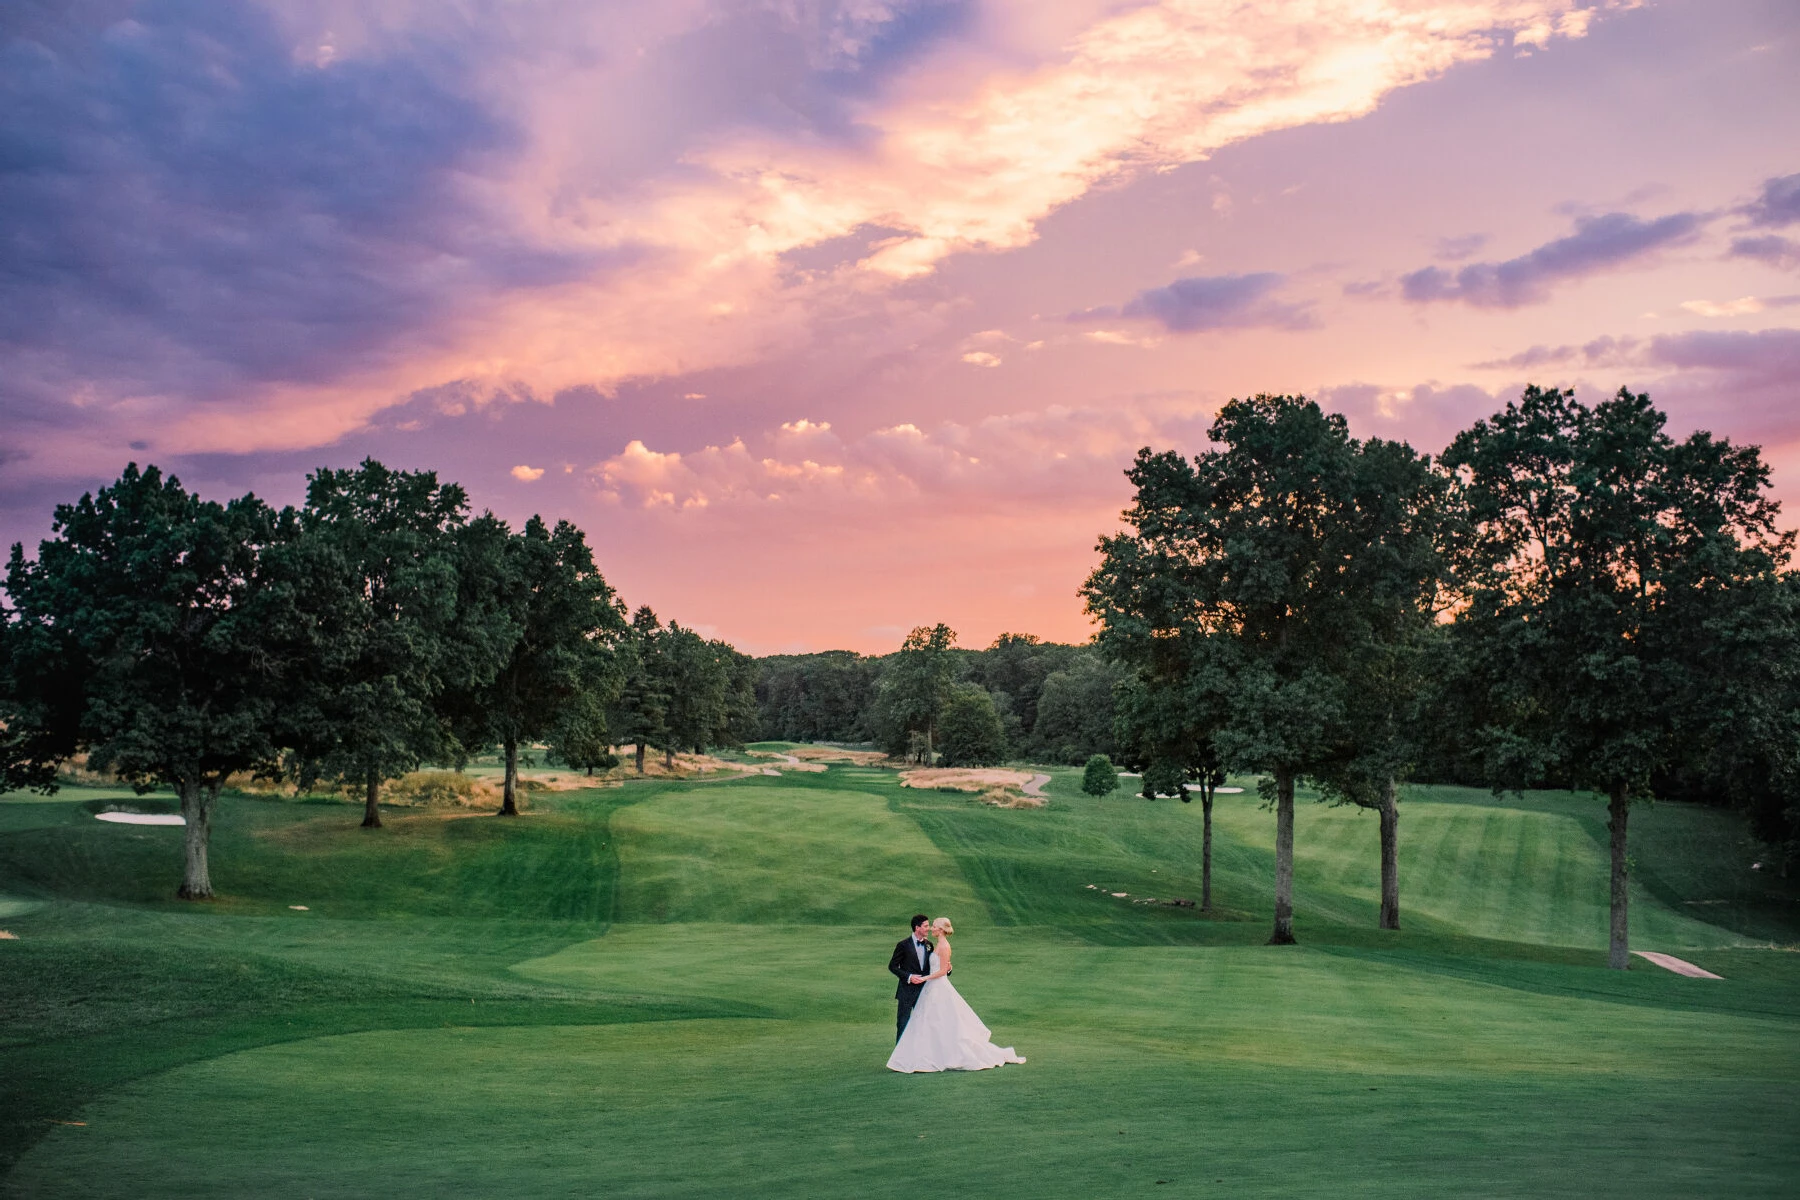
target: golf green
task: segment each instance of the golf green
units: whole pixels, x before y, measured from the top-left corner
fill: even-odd
[[[1646,965],[1606,971],[1603,815],[1592,797],[1418,789],[1403,806],[1403,931],[1376,931],[1375,821],[1357,810],[1303,807],[1297,841],[1298,947],[1266,948],[1272,820],[1251,792],[1217,802],[1215,915],[1163,902],[1198,897],[1199,804],[1081,796],[1076,772],[1056,771],[1045,810],[997,810],[953,794],[899,789],[885,773],[835,767],[823,774],[540,794],[524,819],[402,813],[383,831],[356,830],[354,808],[245,798],[224,801],[214,848],[222,902],[197,907],[170,901],[180,831],[102,825],[83,804],[0,799],[0,882],[16,941],[0,941],[0,1087],[11,1196],[889,1196],[1792,1195],[1800,1184],[1800,967],[1790,886],[1749,872],[1739,826],[1718,810],[1660,804],[1635,814],[1634,939],[1726,976],[1689,980]],[[897,1076],[882,1067],[893,1038],[888,952],[914,909],[957,919],[957,987],[1025,1065],[972,1074]]]

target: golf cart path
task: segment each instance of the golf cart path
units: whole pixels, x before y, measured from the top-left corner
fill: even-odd
[[[1047,798],[1042,790],[1043,786],[1050,782],[1052,777],[1045,773],[1036,773],[1029,782],[1023,785],[1023,791],[1025,795],[1043,798]]]
[[[1677,974],[1693,978],[1718,979],[1723,978],[1693,964],[1670,955],[1655,952],[1633,951],[1632,953],[1641,957],[1652,963]]]

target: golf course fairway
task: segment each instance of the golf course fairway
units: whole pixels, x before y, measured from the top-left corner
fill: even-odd
[[[1248,790],[1216,801],[1213,914],[1167,902],[1200,897],[1201,805],[1079,793],[1079,771],[1055,770],[1045,809],[994,809],[961,794],[899,788],[892,772],[834,766],[820,773],[539,793],[517,821],[459,810],[393,810],[385,830],[359,830],[354,806],[252,797],[223,799],[213,835],[214,903],[175,902],[181,830],[95,821],[116,792],[0,798],[0,1056],[0,1195],[40,1197],[806,1196],[811,1197],[1794,1196],[1800,1185],[1800,890],[1747,868],[1741,824],[1720,810],[1662,803],[1634,812],[1633,946],[1694,961],[1723,979],[1687,979],[1643,962],[1607,971],[1604,805],[1590,796],[1419,787],[1402,803],[1402,931],[1378,931],[1376,820],[1357,810],[1302,804],[1296,841],[1296,947],[1268,947],[1273,817]],[[956,920],[958,989],[1024,1064],[979,1073],[899,1076],[882,1067],[894,1035],[888,954],[915,910]]]

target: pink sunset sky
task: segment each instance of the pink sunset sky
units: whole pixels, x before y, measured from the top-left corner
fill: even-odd
[[[1301,392],[1348,416],[1354,434],[1402,438],[1429,452],[1531,383],[1573,386],[1591,402],[1623,385],[1650,392],[1678,434],[1698,428],[1763,446],[1782,498],[1800,502],[1800,13],[1793,0],[1567,4],[1561,0],[620,0],[616,3],[83,1],[0,13],[0,537],[36,543],[55,505],[114,478],[128,460],[157,463],[203,494],[298,501],[306,471],[372,457],[462,482],[477,509],[575,520],[622,596],[756,653],[844,648],[885,653],[914,625],[944,620],[975,646],[1008,629],[1079,642],[1090,632],[1075,592],[1130,495],[1121,472],[1139,446],[1197,451],[1219,403],[1252,392]]]

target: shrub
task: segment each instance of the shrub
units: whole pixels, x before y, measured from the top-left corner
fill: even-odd
[[[1103,754],[1093,754],[1086,762],[1082,783],[1082,790],[1086,793],[1097,797],[1109,794],[1118,789],[1118,772],[1108,757]]]

